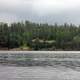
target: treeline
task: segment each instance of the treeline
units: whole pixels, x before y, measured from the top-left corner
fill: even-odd
[[[22,49],[35,50],[80,50],[80,26],[76,26],[72,24],[68,24],[66,23],[63,25],[53,24],[55,25],[41,24],[34,23],[27,21],[23,22],[21,22],[13,23],[9,25],[6,23],[0,23],[0,48],[9,48],[7,49],[20,48],[22,51]]]

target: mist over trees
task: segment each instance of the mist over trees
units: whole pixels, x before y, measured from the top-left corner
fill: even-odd
[[[80,26],[77,26],[72,24],[68,24],[66,23],[62,25],[54,24],[55,25],[43,24],[33,23],[29,21],[24,21],[26,22],[19,22],[13,23],[10,25],[9,25],[6,23],[0,23],[0,48],[9,48],[7,49],[20,48],[22,51],[25,47],[27,49],[28,47],[28,50],[80,50]]]

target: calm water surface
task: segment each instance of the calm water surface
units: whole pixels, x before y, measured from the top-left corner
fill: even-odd
[[[47,67],[49,66],[45,67],[38,67],[40,66],[36,67],[35,66],[33,67],[14,67],[4,66],[6,67],[0,66],[0,80],[80,80],[80,72],[77,70],[72,69],[64,67],[59,66],[57,67]]]
[[[57,64],[59,65],[47,66],[33,66],[27,67],[29,66],[23,67],[9,66],[7,66],[3,65],[5,66],[0,65],[0,80],[80,80],[80,52],[72,53],[74,52],[68,52],[65,54],[64,54],[65,52],[61,53],[63,52],[58,52],[57,51],[57,55],[52,53],[56,53],[56,52],[52,52],[49,54],[48,55],[49,52],[47,52],[47,54],[43,54],[43,52],[37,55],[36,56],[37,52],[36,53],[34,52],[35,54],[28,55],[28,56],[32,56],[38,58],[50,58],[52,57],[57,58],[58,62]],[[3,53],[9,53],[7,52],[0,52]],[[21,53],[22,54],[23,52],[17,52],[17,53]],[[9,52],[13,54],[15,54],[13,53],[15,52]],[[9,59],[11,59],[13,58],[10,58],[10,54],[9,57]],[[31,52],[26,52],[28,53],[33,53]],[[25,51],[24,53],[26,54],[26,53]],[[63,61],[68,61],[66,62]],[[15,53],[16,54],[16,51]],[[23,56],[24,58],[24,55]]]

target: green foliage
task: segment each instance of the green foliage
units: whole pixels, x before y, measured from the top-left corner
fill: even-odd
[[[29,47],[30,48],[33,50],[56,50],[60,49],[65,50],[80,50],[80,26],[78,27],[72,24],[68,25],[70,24],[65,23],[64,25],[60,25],[54,24],[55,25],[42,24],[32,23],[28,21],[23,22],[13,23],[12,23],[9,27],[7,23],[0,23],[0,47],[8,47],[9,49],[14,48],[21,48],[19,47],[25,48]]]
[[[0,23],[0,47],[8,47],[8,27],[7,23]]]

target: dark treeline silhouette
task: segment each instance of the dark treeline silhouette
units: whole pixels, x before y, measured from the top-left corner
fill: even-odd
[[[28,50],[80,50],[80,26],[76,26],[72,24],[69,24],[65,23],[64,25],[60,25],[54,24],[55,25],[41,24],[34,23],[27,21],[23,22],[21,22],[13,23],[8,26],[8,24],[6,23],[0,23],[0,49],[5,48],[3,49],[7,48],[10,49],[19,48],[21,50],[25,50],[23,49]]]

